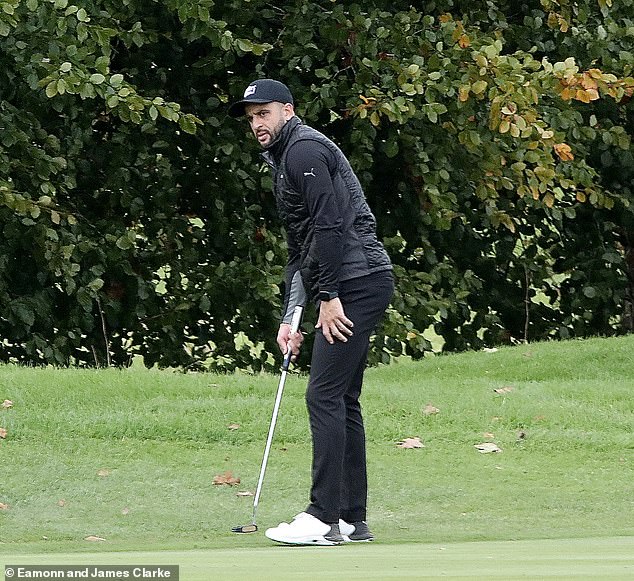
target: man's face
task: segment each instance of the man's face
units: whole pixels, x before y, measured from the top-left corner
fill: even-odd
[[[261,146],[265,148],[274,141],[287,121],[291,119],[294,114],[293,105],[276,102],[261,104],[247,104],[245,107],[245,114],[253,133]]]

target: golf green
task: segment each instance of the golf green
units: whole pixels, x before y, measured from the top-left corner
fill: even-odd
[[[336,547],[290,547],[273,545],[263,548],[243,548],[238,536],[235,548],[206,550],[149,552],[103,552],[29,555],[21,554],[14,558],[5,554],[0,561],[3,565],[180,565],[180,581],[203,581],[241,579],[278,581],[335,579],[358,580],[407,580],[440,578],[501,579],[508,581],[515,579],[634,579],[634,537],[597,538],[436,544],[409,543],[392,545],[377,543],[359,544]]]

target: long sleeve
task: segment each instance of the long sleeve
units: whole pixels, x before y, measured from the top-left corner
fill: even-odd
[[[313,140],[306,140],[295,143],[287,152],[287,172],[291,185],[304,196],[314,227],[314,236],[320,271],[319,288],[326,291],[338,291],[339,277],[342,261],[342,235],[343,223],[342,208],[345,201],[338,198],[332,179],[337,164],[334,156],[326,146]]]

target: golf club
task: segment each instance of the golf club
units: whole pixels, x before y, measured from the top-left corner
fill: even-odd
[[[252,522],[247,525],[233,527],[231,532],[240,533],[249,533],[256,532],[258,529],[256,522],[256,514],[267,464],[276,423],[286,379],[292,356],[292,352],[290,347],[283,360],[281,377],[279,382],[270,425],[260,471],[259,478],[254,498],[253,505]],[[297,306],[294,311],[291,323],[291,328],[290,333],[293,334],[298,331],[302,316],[303,310],[303,306]]]

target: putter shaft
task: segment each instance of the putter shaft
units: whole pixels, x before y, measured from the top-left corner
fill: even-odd
[[[278,386],[271,420],[268,433],[258,481],[253,503],[252,524],[239,527],[234,527],[233,532],[257,532],[256,515],[265,474],[267,464],[278,415],[286,379],[292,356],[290,348],[284,358],[282,366],[282,372]],[[298,332],[301,321],[303,310],[303,306],[296,306],[292,317],[290,334]]]

